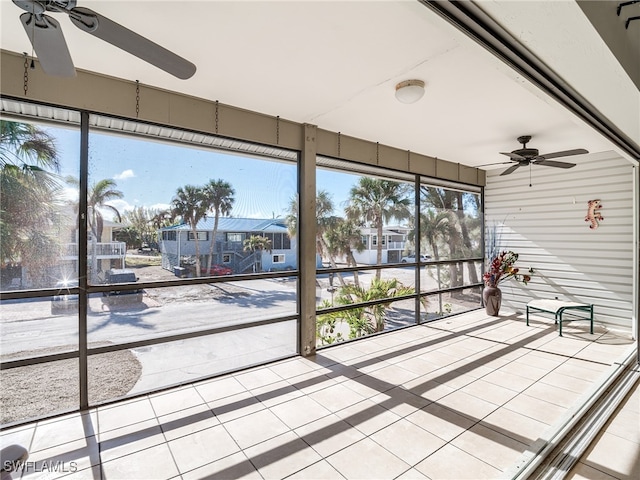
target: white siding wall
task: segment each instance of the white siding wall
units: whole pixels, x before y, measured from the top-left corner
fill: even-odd
[[[633,314],[633,247],[634,185],[632,164],[611,152],[576,158],[577,166],[567,170],[534,165],[531,170],[532,187],[529,187],[529,168],[522,167],[511,175],[498,176],[504,169],[488,171],[485,193],[485,208],[487,229],[497,224],[501,250],[512,250],[520,255],[518,266],[526,268],[533,267],[536,273],[527,287],[510,280],[501,284],[504,306],[519,312],[524,312],[526,303],[533,298],[556,298],[594,304],[595,321],[616,329],[631,329]],[[588,200],[600,199],[602,203],[601,213],[604,218],[597,229],[591,230],[585,221]]]

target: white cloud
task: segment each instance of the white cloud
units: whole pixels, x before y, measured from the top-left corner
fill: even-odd
[[[126,170],[125,170],[119,174],[114,175],[113,179],[120,180],[124,180],[126,179],[135,177],[135,173],[132,169],[128,169]]]
[[[148,206],[149,209],[162,211],[163,210],[169,210],[171,209],[171,205],[170,204],[162,203],[158,203]]]
[[[135,204],[131,204],[124,199],[115,199],[109,201],[108,204],[115,208],[119,211],[121,215],[124,215],[127,211],[131,211],[140,206],[141,205]],[[99,208],[100,211],[104,218],[111,221],[117,221],[116,216],[112,209]],[[156,203],[158,204],[149,205],[147,206],[143,205],[144,208],[154,210],[166,210],[170,209],[170,204]]]
[[[118,210],[122,216],[125,212],[129,210],[133,210],[134,206],[130,205],[126,200],[122,199],[115,199],[107,203]],[[113,221],[118,221],[114,211],[107,208],[108,209],[99,208],[99,210],[105,219]]]
[[[64,200],[70,202],[77,202],[79,197],[79,195],[78,188],[72,187],[64,187],[61,192],[61,195]]]

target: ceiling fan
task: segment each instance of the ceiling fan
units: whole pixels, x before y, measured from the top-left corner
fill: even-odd
[[[75,70],[60,24],[51,16],[44,12],[66,13],[76,27],[121,49],[181,79],[188,79],[197,71],[194,64],[159,45],[88,8],[76,6],[77,0],[13,0],[14,4],[27,12],[20,15],[20,19],[23,25],[44,72],[50,75],[69,77],[75,76]]]
[[[511,174],[517,169],[522,166],[540,165],[566,169],[574,167],[577,164],[552,160],[549,159],[590,153],[585,149],[576,149],[556,152],[540,155],[538,149],[532,148],[527,148],[527,143],[531,140],[531,136],[521,136],[516,140],[522,144],[522,148],[509,152],[498,152],[502,154],[510,157],[510,161],[481,165],[486,166],[504,164],[514,164],[500,174],[501,176]]]

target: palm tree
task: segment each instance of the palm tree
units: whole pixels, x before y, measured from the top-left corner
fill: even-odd
[[[477,218],[471,219],[465,216],[465,204],[471,203],[476,212],[479,210],[479,195],[470,194],[456,191],[456,208],[455,213],[460,227],[463,249],[463,255],[466,257],[472,256],[474,248],[469,230],[469,226],[475,223],[478,227],[480,222]],[[479,279],[477,273],[474,263],[469,262],[467,264],[469,275],[470,283],[478,283]]]
[[[0,258],[3,265],[7,262],[20,263],[35,284],[46,284],[46,269],[54,265],[59,257],[59,245],[57,237],[53,231],[54,225],[53,218],[56,214],[61,186],[56,174],[59,170],[58,154],[54,138],[45,131],[31,124],[0,120],[0,204]]]
[[[154,230],[158,230],[164,227],[170,226],[172,223],[172,217],[170,209],[153,209],[152,212],[152,216],[150,222]]]
[[[117,183],[112,179],[102,179],[91,185],[88,191],[87,200],[88,226],[92,233],[92,247],[91,276],[94,281],[98,281],[96,275],[102,271],[102,260],[97,260],[97,251],[96,243],[102,242],[102,237],[104,226],[104,218],[101,209],[110,210],[115,216],[118,222],[122,221],[121,215],[117,208],[107,203],[108,201],[121,198],[124,196],[122,192],[116,189]],[[70,179],[72,183],[78,181],[75,179]]]
[[[332,268],[337,268],[334,256],[325,239],[325,233],[334,225],[339,221],[339,218],[333,215],[334,207],[330,194],[326,190],[322,190],[317,193],[316,200],[316,218],[317,222],[316,235],[316,248],[317,252],[320,256],[327,255],[330,264]],[[298,205],[297,199],[295,198],[290,201],[289,212],[285,219],[290,237],[294,237],[297,233]],[[342,277],[338,275],[341,283],[344,283]]]
[[[351,188],[349,203],[345,210],[348,218],[365,225],[370,225],[377,229],[377,265],[382,264],[382,250],[383,226],[393,218],[402,220],[410,217],[409,207],[411,203],[406,196],[407,186],[394,181],[365,177],[361,177],[357,185]],[[376,272],[376,278],[380,280],[381,272],[378,268]]]
[[[420,217],[420,228],[421,236],[425,239],[433,253],[433,257],[436,261],[440,259],[439,245],[443,239],[445,239],[449,231],[449,226],[451,219],[449,212],[443,211],[437,211],[431,207],[421,212]],[[441,267],[439,263],[436,266],[436,273],[438,285],[438,289],[442,288],[441,279]],[[442,294],[438,294],[440,309],[442,313]]]
[[[100,209],[110,210],[115,216],[120,223],[121,221],[121,215],[117,208],[106,203],[111,200],[123,198],[123,192],[116,190],[117,184],[114,179],[103,179],[94,183],[89,189],[87,201],[89,217],[89,225],[98,242],[102,241],[102,236],[104,225],[104,219]]]
[[[45,131],[31,124],[0,120],[0,168],[16,167],[26,172],[33,172],[48,168],[57,173],[59,169],[59,159],[54,137]]]
[[[191,185],[187,185],[183,187],[179,187],[172,201],[172,208],[171,210],[173,218],[180,217],[184,223],[188,224],[191,228],[195,243],[196,269],[196,276],[200,277],[201,273],[199,242],[197,232],[197,225],[201,219],[205,219],[208,208],[206,203],[204,194],[201,188]]]
[[[114,234],[114,239],[120,242],[125,242],[128,248],[133,248],[139,246],[142,242],[140,235],[140,233],[137,228],[131,225],[128,225],[119,229]]]
[[[151,231],[151,237],[155,248],[159,248],[159,243],[161,239],[159,237],[159,233],[160,229],[167,227],[172,225],[174,221],[170,209],[149,209],[149,214],[151,218],[149,220],[149,224]]]
[[[420,229],[422,238],[424,238],[428,244],[435,260],[439,260],[440,258],[439,246],[441,239],[444,239],[449,229],[449,225],[450,217],[447,212],[439,212],[431,208],[429,208],[421,213],[421,220]]]
[[[273,251],[272,250],[271,245],[271,240],[266,237],[262,236],[255,235],[251,235],[249,238],[245,239],[243,243],[244,251],[249,251],[253,253],[254,259],[254,272],[256,264],[261,265],[261,262],[257,262],[256,256],[256,252],[265,250],[269,252]]]
[[[101,209],[110,210],[115,216],[118,222],[122,222],[122,216],[117,208],[107,203],[112,200],[123,198],[124,194],[120,191],[116,190],[117,182],[112,179],[103,179],[96,182],[90,187],[87,195],[88,223],[89,228],[96,242],[101,242],[104,225],[104,218]],[[70,176],[66,178],[66,182],[71,185],[78,186],[80,181],[74,177]],[[78,211],[78,203],[74,208]]]
[[[220,215],[228,215],[231,211],[233,207],[235,191],[227,181],[220,180],[211,180],[203,187],[203,191],[208,209],[214,213],[214,225],[212,231],[212,236],[210,244],[207,271],[210,271],[211,267],[216,240]]]
[[[135,234],[127,233],[122,236],[129,239],[128,244],[132,246],[139,246],[144,243],[152,247],[157,247],[158,237],[158,230],[171,224],[171,215],[169,210],[162,210],[140,206],[136,206],[131,210],[124,212],[122,216],[123,221],[127,226],[135,231]]]
[[[334,205],[330,195],[326,190],[322,190],[317,193],[316,200],[316,211],[317,229],[316,236],[317,250],[320,255],[326,254],[328,256],[330,264],[332,268],[337,268],[334,255],[328,245],[325,236],[327,231],[336,225],[340,218],[334,215],[333,216]]]
[[[289,207],[287,213],[285,217],[285,223],[287,227],[288,233],[290,238],[294,238],[297,234],[298,228],[298,213],[299,207],[297,197],[292,197],[289,202]]]
[[[365,249],[361,231],[356,224],[351,220],[339,219],[325,231],[325,236],[328,250],[333,255],[346,257],[347,265],[356,267],[357,263],[353,254],[354,250],[361,252]],[[354,282],[356,286],[359,285],[358,271],[354,271]]]
[[[469,225],[479,224],[479,220],[473,218],[469,219],[465,214],[465,203],[469,210],[477,212],[479,208],[479,196],[436,187],[421,187],[421,197],[422,203],[448,215],[449,219],[445,234],[443,235],[444,243],[449,249],[449,259],[456,259],[464,258],[472,255],[475,248],[469,232]],[[451,277],[451,286],[463,285],[463,274],[462,265],[453,263],[449,266]],[[473,283],[477,283],[478,278],[475,266],[471,263],[467,263],[470,279]]]
[[[368,290],[352,283],[341,287],[335,302],[340,305],[349,305],[385,299],[389,299],[389,301],[368,306],[358,307],[344,311],[323,315],[336,315],[346,320],[350,327],[350,338],[354,338],[369,334],[384,331],[386,312],[392,302],[393,298],[414,294],[415,288],[405,286],[397,279],[382,280],[374,278]]]

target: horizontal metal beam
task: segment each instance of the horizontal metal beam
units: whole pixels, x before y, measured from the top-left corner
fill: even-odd
[[[178,334],[153,338],[132,342],[122,343],[86,349],[89,356],[130,349],[201,337],[216,334],[256,327],[289,321],[297,320],[297,315],[287,315],[289,316],[278,317],[217,327]],[[46,363],[62,360],[75,358],[79,358],[79,350],[55,354],[3,362],[0,363],[0,370],[6,370],[21,367]]]
[[[49,76],[38,69],[29,72],[28,98],[24,93],[24,55],[0,49],[0,94],[5,98],[21,102],[41,103],[49,106],[111,116],[138,122],[165,126],[292,150],[302,151],[305,124],[213,101],[164,90],[132,81],[109,77],[77,69],[77,76],[72,80]],[[317,143],[317,154],[340,158],[355,162],[440,178],[476,186],[485,186],[486,174],[484,170],[429,156],[426,152],[409,152],[399,146],[391,146],[318,128]],[[139,112],[136,112],[136,88],[141,99]],[[340,143],[342,147],[338,153]]]

